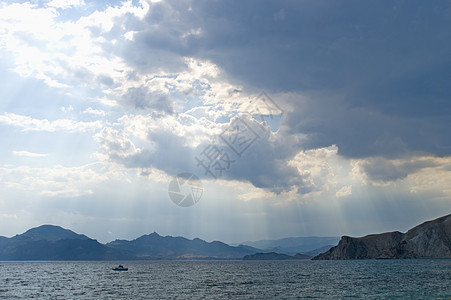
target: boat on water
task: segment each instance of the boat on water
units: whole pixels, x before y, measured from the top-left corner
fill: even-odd
[[[123,265],[119,265],[118,267],[112,269],[112,270],[117,271],[128,271],[128,268],[123,267]]]

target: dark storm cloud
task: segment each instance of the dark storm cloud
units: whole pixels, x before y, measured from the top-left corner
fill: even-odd
[[[376,156],[383,156],[389,158],[395,158],[413,155],[430,154],[444,156],[451,154],[449,135],[451,126],[451,120],[441,112],[433,113],[427,113],[428,107],[424,107],[424,114],[396,114],[373,107],[372,104],[356,106],[349,104],[346,100],[338,99],[336,95],[315,94],[306,101],[298,102],[294,99],[294,111],[287,114],[287,122],[295,131],[306,134],[303,145],[307,149],[312,149],[327,146],[334,144],[338,146],[338,153],[343,156],[351,158],[362,158]],[[442,110],[447,111],[446,106]],[[427,102],[423,105],[428,106]]]
[[[366,157],[378,155],[390,157],[397,157],[414,153],[451,154],[449,131],[451,127],[451,84],[451,40],[449,30],[451,23],[450,2],[396,1],[173,1],[153,4],[142,24],[135,26],[139,31],[127,57],[129,62],[142,71],[159,67],[175,70],[183,68],[180,57],[187,56],[211,60],[225,70],[231,80],[251,90],[266,90],[273,93],[291,91],[306,96],[306,103],[293,96],[288,104],[294,108],[287,115],[287,125],[306,135],[304,148],[314,148],[337,144],[341,155],[348,157]]]
[[[422,168],[410,164],[394,165],[388,159],[427,155],[447,156],[451,154],[450,128],[451,124],[451,41],[449,30],[451,26],[451,10],[448,2],[394,1],[313,1],[177,1],[150,3],[150,8],[143,20],[128,15],[115,25],[106,37],[134,31],[132,40],[124,40],[120,47],[113,44],[103,44],[104,49],[121,56],[134,71],[132,77],[159,71],[177,73],[186,70],[185,56],[210,60],[225,71],[225,79],[237,84],[250,93],[265,90],[272,95],[278,95],[276,101],[285,111],[282,126],[288,130],[278,133],[280,140],[273,138],[254,148],[252,153],[223,176],[229,179],[247,180],[258,187],[291,186],[302,181],[296,169],[286,164],[299,151],[337,145],[339,155],[349,158],[372,158],[362,167],[369,179],[376,182],[386,182],[404,178],[409,174]],[[171,174],[193,166],[179,155],[191,151],[182,138],[167,132],[149,138],[158,148],[128,155],[125,164],[132,166],[157,167]],[[123,96],[124,103],[138,109],[173,112],[170,99],[166,95],[151,93],[145,86],[130,88]]]
[[[366,84],[377,89],[381,85],[408,92],[401,84],[419,81],[415,89],[426,89],[432,85],[439,86],[448,94],[449,88],[443,82],[435,82],[432,78],[421,80],[422,75],[450,75],[450,70],[442,63],[450,61],[447,54],[450,47],[448,30],[451,20],[449,4],[443,1],[425,4],[421,1],[333,1],[234,1],[173,1],[152,4],[143,24],[138,26],[141,31],[137,36],[138,44],[147,49],[159,49],[182,55],[191,55],[210,59],[241,80],[259,87],[278,91],[354,87],[358,92],[366,91]],[[192,29],[201,29],[201,34],[183,36]]]
[[[373,158],[369,159],[362,164],[363,170],[368,177],[372,182],[380,183],[384,183],[401,179],[403,179],[411,173],[413,173],[421,169],[429,167],[436,167],[437,163],[432,160],[411,161],[398,163],[396,164],[391,161],[381,158]]]

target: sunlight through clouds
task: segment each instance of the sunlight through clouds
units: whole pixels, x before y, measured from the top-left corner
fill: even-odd
[[[49,1],[2,1],[0,7],[0,129],[2,144],[0,166],[0,226],[26,217],[45,222],[32,209],[33,198],[60,221],[66,218],[97,225],[109,220],[119,227],[130,226],[129,232],[137,232],[144,226],[157,228],[169,234],[191,235],[194,229],[209,238],[232,237],[245,227],[256,238],[275,236],[349,233],[382,229],[408,222],[393,220],[408,209],[412,218],[435,215],[450,208],[450,113],[449,68],[451,42],[444,38],[450,25],[445,4],[435,3],[423,8],[421,19],[410,9],[417,4],[374,4],[371,10],[361,2],[349,7],[339,1],[329,6],[310,1],[262,1],[258,6],[243,2],[211,1],[120,1],[53,0]],[[204,196],[194,207],[182,210],[170,201],[167,191],[170,179],[183,172],[189,172],[199,177],[204,186]],[[217,167],[218,177],[212,177],[198,158],[213,149],[223,159],[230,154],[227,168]],[[101,238],[109,238],[108,231],[102,229]]]
[[[112,86],[116,82],[126,82],[125,75],[132,70],[126,66],[122,59],[113,54],[107,57],[102,47],[109,42],[101,35],[108,33],[114,25],[114,20],[123,19],[128,13],[140,19],[145,15],[148,5],[143,1],[140,6],[135,6],[129,1],[118,7],[110,8],[103,12],[98,11],[75,22],[59,22],[59,13],[53,8],[39,8],[29,3],[19,4],[14,4],[0,8],[0,23],[4,29],[1,35],[0,46],[15,55],[15,71],[24,77],[34,77],[44,80],[50,87],[69,88],[75,84],[88,86],[88,88],[99,89],[106,94],[110,94],[115,90],[98,84],[102,82],[102,78],[108,78]],[[67,6],[72,6],[76,3],[69,1],[54,1],[48,4],[55,4]],[[100,32],[96,33],[96,28],[100,28]]]

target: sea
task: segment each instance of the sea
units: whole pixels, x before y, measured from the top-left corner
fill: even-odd
[[[0,299],[313,299],[343,299],[347,298],[368,299],[451,299],[451,259],[418,259],[416,260],[372,260],[326,261],[295,260],[287,261],[143,261],[113,262],[109,261],[93,262],[89,261],[71,262],[0,262]],[[129,268],[128,271],[117,272],[111,269],[120,263]]]

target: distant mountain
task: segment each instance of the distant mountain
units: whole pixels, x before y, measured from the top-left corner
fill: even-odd
[[[271,252],[267,253],[258,253],[250,255],[243,256],[243,260],[288,260],[307,259],[311,259],[312,257],[307,255],[301,254],[299,253],[293,256],[274,252]]]
[[[10,238],[0,237],[0,260],[8,261],[13,260],[122,260],[149,259],[240,259],[246,255],[255,253],[261,250],[246,246],[233,247],[218,241],[209,243],[197,238],[191,240],[181,237],[161,236],[156,233],[142,236],[132,241],[118,240],[105,245],[84,235],[54,225],[45,225],[28,230],[24,233]]]
[[[259,259],[274,256],[266,259],[282,259],[283,255],[289,256],[290,259],[309,258],[321,252],[327,251],[329,246],[324,246],[337,238],[308,237],[304,238],[287,238],[279,240],[267,241],[248,242],[250,245],[231,246],[219,241],[209,242],[196,238],[191,240],[181,237],[161,236],[155,232],[130,241],[124,240],[117,240],[103,245],[97,241],[86,236],[58,226],[50,225],[42,225],[10,238],[0,237],[0,260],[87,260],[133,260],[140,259],[144,260],[159,259],[241,259],[245,256],[265,252],[278,252],[274,254],[261,254]],[[263,245],[272,247],[268,249],[259,249],[251,245]]]
[[[105,245],[115,249],[124,250],[135,254],[142,259],[241,259],[244,255],[253,254],[260,250],[247,246],[240,246],[234,247],[218,241],[211,242],[209,243],[198,238],[191,240],[181,237],[161,236],[154,232],[148,235],[144,235],[132,241],[120,240],[116,240]]]
[[[328,251],[313,258],[319,260],[352,259],[376,259],[399,258],[451,258],[451,215],[447,215],[431,221],[426,222],[413,228],[406,233],[402,233],[397,231],[386,233],[369,235],[361,238],[355,238],[343,236],[338,245],[332,248]]]
[[[26,239],[27,238],[35,240],[40,240],[55,241],[63,239],[86,240],[90,239],[86,235],[78,234],[72,231],[58,226],[50,225],[44,225],[31,229],[20,235],[15,236]]]
[[[335,245],[327,245],[322,247],[309,251],[302,253],[304,254],[313,257],[314,257],[320,254],[328,251],[328,250],[334,246]]]
[[[339,242],[340,238],[338,237],[290,237],[277,240],[268,240],[250,241],[241,243],[241,245],[245,245],[249,246],[269,252],[274,252],[286,254],[291,255],[298,253],[305,253],[326,247],[331,247],[331,245],[335,245]],[[324,252],[328,250],[329,249],[325,249]]]
[[[78,234],[58,226],[44,225],[39,227],[31,229],[24,233],[10,238],[0,237],[0,260],[8,261],[9,260],[107,260],[130,259],[135,259],[135,256],[124,251],[110,248],[98,242],[83,235]]]
[[[156,233],[142,236],[132,241],[118,240],[105,245],[84,235],[54,225],[43,225],[29,230],[24,233],[10,238],[0,237],[0,259],[5,261],[16,260],[20,261],[25,260],[124,260],[147,259],[240,259],[246,255],[255,253],[261,250],[246,246],[233,247],[221,242],[216,241],[209,243],[197,238],[191,240],[181,237],[161,236]]]

